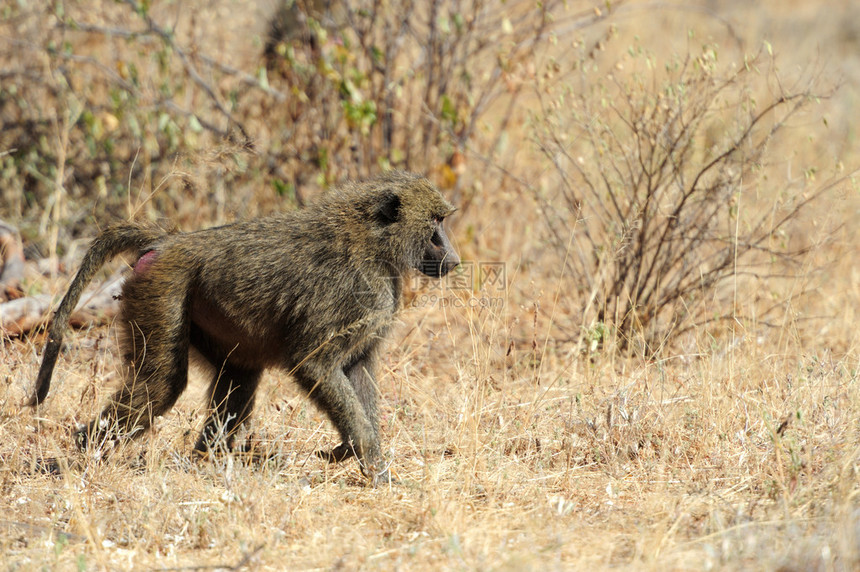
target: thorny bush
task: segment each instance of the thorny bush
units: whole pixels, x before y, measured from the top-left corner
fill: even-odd
[[[789,88],[779,82],[762,53],[736,66],[719,66],[715,46],[705,46],[701,52],[672,61],[661,68],[650,55],[633,47],[628,55],[632,65],[646,64],[625,75],[607,73],[593,62],[593,52],[583,48],[570,78],[538,93],[541,107],[533,119],[535,140],[551,164],[556,198],[536,190],[554,244],[566,261],[565,279],[573,282],[582,300],[583,343],[593,349],[611,337],[622,347],[652,355],[684,332],[709,322],[743,318],[732,289],[721,287],[745,276],[761,280],[789,273],[811,246],[806,242],[785,240],[785,230],[816,200],[836,183],[815,186],[812,169],[799,185],[787,181],[781,188],[770,170],[771,149],[794,118],[828,93],[816,93],[818,78],[808,78]],[[752,205],[758,201],[767,203],[767,208]]]

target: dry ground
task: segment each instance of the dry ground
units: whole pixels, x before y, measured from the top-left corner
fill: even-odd
[[[372,489],[365,486],[355,462],[327,466],[312,453],[336,443],[329,422],[297,392],[285,374],[269,373],[262,386],[251,439],[270,455],[264,463],[226,456],[207,462],[191,461],[190,452],[201,417],[202,378],[195,374],[191,388],[151,434],[101,460],[74,455],[68,429],[94,415],[118,378],[112,329],[103,326],[70,334],[48,402],[35,412],[19,406],[35,378],[42,339],[5,340],[0,348],[0,543],[5,569],[252,570],[313,569],[464,569],[539,570],[605,568],[693,570],[710,569],[849,570],[860,568],[860,273],[857,248],[860,196],[849,183],[818,209],[798,233],[815,236],[827,225],[832,240],[802,263],[824,269],[780,288],[815,291],[812,296],[789,298],[789,310],[776,328],[747,322],[717,331],[697,329],[660,359],[626,358],[599,351],[587,357],[555,324],[577,322],[565,300],[565,280],[544,256],[537,211],[520,194],[483,192],[464,220],[453,220],[465,259],[505,263],[506,289],[419,294],[402,315],[381,374],[382,430],[396,485]],[[851,2],[824,14],[797,2],[789,15],[778,1],[754,10],[740,2],[713,3],[747,41],[766,36],[777,49],[784,42],[788,68],[819,57],[846,80],[846,87],[827,109],[833,130],[816,148],[849,165],[860,162],[857,146],[858,27],[849,28]],[[642,28],[695,25],[701,15],[659,13],[648,20],[641,13],[619,21],[622,32],[643,34]],[[36,461],[53,456],[72,464],[57,477],[38,473]],[[45,287],[58,292],[65,282],[45,279]],[[754,304],[752,293],[740,290],[736,297]]]
[[[7,382],[3,424],[3,551],[13,568],[85,566],[136,569],[199,565],[230,567],[245,562],[253,569],[358,568],[579,568],[589,565],[697,569],[711,567],[849,569],[858,562],[858,384],[856,363],[789,344],[790,354],[772,352],[772,342],[741,338],[733,348],[710,348],[659,363],[579,363],[561,348],[545,347],[538,367],[525,354],[512,365],[503,358],[503,317],[475,318],[485,333],[469,332],[461,316],[426,319],[411,311],[403,319],[421,328],[402,327],[383,376],[384,432],[399,485],[374,490],[365,487],[354,463],[327,467],[311,453],[335,442],[329,426],[282,377],[272,375],[264,386],[255,438],[276,454],[270,462],[246,464],[228,457],[210,463],[188,462],[201,396],[188,395],[149,437],[118,452],[106,463],[88,459],[59,478],[29,473],[35,458],[69,455],[67,428],[92,415],[114,367],[101,331],[78,332],[61,366],[54,395],[36,416],[12,407],[35,372],[36,355],[31,346],[17,345],[6,355]]]

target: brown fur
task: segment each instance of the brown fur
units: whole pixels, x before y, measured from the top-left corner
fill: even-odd
[[[99,266],[118,252],[135,250],[139,258],[123,289],[120,322],[123,333],[123,355],[127,368],[124,384],[104,411],[81,434],[82,442],[137,434],[150,426],[153,418],[168,411],[185,388],[191,347],[216,370],[210,389],[211,412],[195,449],[206,452],[222,440],[229,446],[236,429],[249,418],[261,372],[268,367],[285,368],[329,416],[344,441],[327,456],[336,461],[355,454],[373,482],[388,476],[382,471],[375,372],[380,348],[398,309],[403,276],[411,268],[439,278],[460,263],[441,225],[454,209],[424,177],[394,171],[368,182],[344,185],[301,211],[189,233],[170,234],[134,223],[113,225],[95,239],[55,316],[31,405],[44,400],[69,314]]]

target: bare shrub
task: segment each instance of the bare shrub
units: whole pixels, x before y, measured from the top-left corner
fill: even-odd
[[[744,276],[762,280],[793,274],[812,243],[789,239],[785,233],[809,205],[844,178],[821,185],[815,182],[815,168],[807,169],[799,180],[785,180],[773,170],[774,148],[791,121],[834,90],[819,91],[819,77],[808,77],[789,87],[781,84],[762,53],[735,66],[718,65],[716,47],[706,45],[701,52],[660,66],[645,53],[632,48],[627,62],[644,65],[630,73],[606,73],[593,59],[595,51],[582,48],[573,77],[541,93],[534,134],[540,149],[551,162],[562,210],[548,193],[538,194],[554,246],[564,255],[570,278],[583,300],[584,341],[595,347],[611,335],[623,348],[636,348],[652,355],[667,341],[692,328],[716,320],[743,318],[737,306],[738,287],[752,288],[752,282],[739,282]],[[779,301],[756,317],[763,321],[780,306]]]
[[[5,197],[0,215],[12,220],[41,218],[33,235],[48,236],[51,225],[72,233],[94,219],[128,217],[145,205],[149,216],[167,216],[174,220],[212,218],[218,222],[234,213],[247,216],[276,207],[284,198],[301,203],[303,191],[349,177],[362,177],[389,166],[432,173],[453,188],[463,171],[467,143],[488,149],[504,127],[488,136],[477,128],[490,107],[501,101],[510,111],[516,104],[523,85],[512,85],[508,77],[559,24],[589,25],[607,14],[565,12],[561,2],[505,6],[483,0],[418,2],[403,0],[388,2],[285,1],[271,22],[267,37],[254,43],[253,4],[215,2],[185,10],[173,5],[126,0],[83,5],[54,2],[7,5],[0,31],[0,152]]]
[[[522,10],[515,19],[494,3],[477,0],[456,3],[440,1],[425,3],[403,0],[385,4],[370,1],[287,3],[275,16],[267,48],[268,82],[296,96],[290,98],[291,132],[311,144],[297,151],[327,178],[337,178],[346,165],[350,173],[365,175],[383,165],[419,170],[445,164],[448,177],[455,175],[465,147],[490,104],[507,91],[504,81],[506,70],[530,54],[530,47],[550,29],[549,4],[538,10]]]

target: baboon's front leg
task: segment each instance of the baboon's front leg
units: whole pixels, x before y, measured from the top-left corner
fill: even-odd
[[[341,435],[342,443],[329,453],[319,454],[331,461],[340,461],[354,455],[358,458],[363,473],[372,479],[375,484],[379,479],[379,475],[382,471],[380,446],[377,427],[373,424],[355,388],[342,369],[338,368],[322,378],[309,376],[306,371],[298,376],[301,384],[318,406],[326,412]]]
[[[354,364],[344,372],[355,391],[364,409],[368,419],[378,439],[379,433],[379,416],[378,411],[379,389],[375,375],[378,358],[376,348],[368,352]]]

